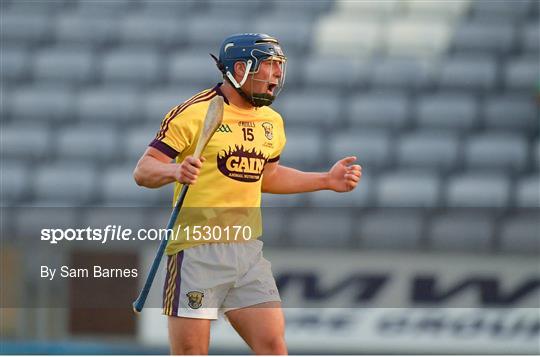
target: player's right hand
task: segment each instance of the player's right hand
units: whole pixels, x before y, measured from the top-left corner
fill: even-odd
[[[200,157],[200,159],[197,159],[192,156],[187,156],[181,164],[179,164],[175,175],[176,180],[181,183],[192,185],[196,183],[201,168],[205,159],[204,157]]]

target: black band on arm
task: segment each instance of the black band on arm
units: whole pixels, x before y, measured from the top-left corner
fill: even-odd
[[[160,151],[171,158],[171,159],[175,159],[178,155],[179,153],[171,147],[163,142],[156,139],[155,139],[148,145]]]
[[[273,158],[267,160],[268,163],[271,163],[279,161],[280,157],[279,154],[277,157]]]

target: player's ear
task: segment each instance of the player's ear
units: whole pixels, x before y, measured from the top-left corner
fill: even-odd
[[[241,61],[237,61],[234,65],[234,69],[235,77],[237,77],[237,80],[243,78],[246,68],[246,67],[245,63]]]

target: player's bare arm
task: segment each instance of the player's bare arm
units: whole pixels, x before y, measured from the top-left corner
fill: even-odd
[[[356,160],[356,157],[347,157],[335,163],[333,167],[326,173],[314,173],[301,171],[281,165],[277,162],[273,163],[268,163],[265,167],[262,184],[262,191],[266,193],[287,194],[318,191],[319,190],[332,190],[338,192],[347,192],[355,189],[361,178],[362,172],[361,165],[353,164]]]
[[[186,157],[184,161],[178,164],[172,162],[170,157],[158,150],[149,146],[140,159],[134,171],[134,178],[137,184],[149,188],[158,188],[175,181],[191,185],[196,183],[201,168],[205,158],[196,159],[191,156]]]

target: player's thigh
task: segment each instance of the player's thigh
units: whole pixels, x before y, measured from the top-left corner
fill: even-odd
[[[210,337],[210,320],[206,319],[202,319],[181,317],[169,316],[168,319],[168,327],[171,350],[171,354],[175,355],[180,354],[208,354],[208,350]]]
[[[253,350],[257,353],[262,352],[267,354],[276,353],[286,353],[286,348],[284,339],[285,325],[285,321],[280,302],[269,302],[229,311],[226,314],[232,326]]]

